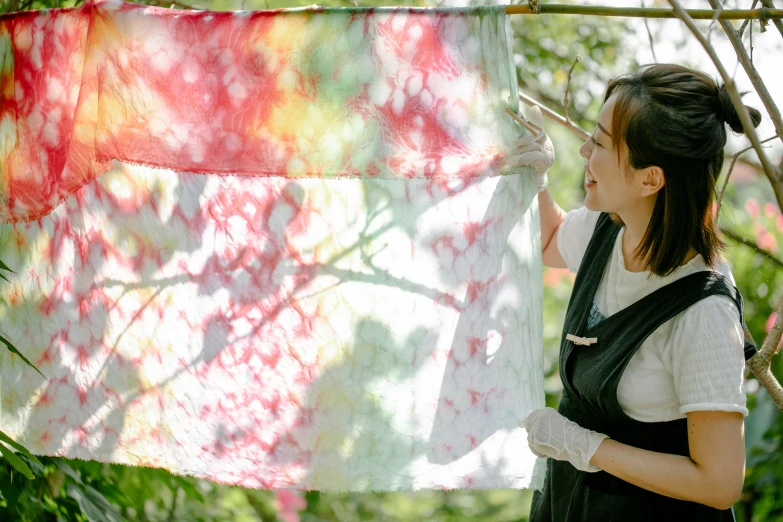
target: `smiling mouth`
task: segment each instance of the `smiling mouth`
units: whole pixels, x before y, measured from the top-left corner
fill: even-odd
[[[592,183],[596,183],[596,181],[594,177],[585,169],[585,175],[588,182]]]

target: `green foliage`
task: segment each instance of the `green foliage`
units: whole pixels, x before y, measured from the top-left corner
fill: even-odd
[[[23,446],[13,440],[0,430],[0,451],[2,451],[4,457],[8,459],[15,469],[25,474],[28,478],[32,479],[33,476],[31,471],[25,462],[15,455],[12,451],[5,447],[4,443],[10,446],[20,452],[29,459],[33,460],[36,464],[41,465],[40,461]]]

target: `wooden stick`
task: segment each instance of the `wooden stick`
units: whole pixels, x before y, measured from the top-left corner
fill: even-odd
[[[535,124],[526,118],[521,114],[516,113],[510,108],[506,108],[506,112],[510,115],[521,125],[532,134],[538,134],[544,130],[540,128]]]
[[[559,4],[538,4],[538,13],[532,11],[528,5],[512,5],[506,6],[506,12],[513,15],[520,14],[562,14],[635,17],[656,18],[678,18],[674,10],[663,8],[644,8],[622,7],[592,6],[565,5]],[[734,19],[741,20],[753,18],[766,20],[783,18],[783,9],[760,8],[748,10],[723,10],[719,11],[703,9],[686,11],[693,19]]]
[[[585,140],[591,135],[589,133],[571,121],[566,121],[563,117],[526,95],[520,91],[519,94],[519,99],[527,104],[531,106],[538,106],[540,109],[543,115],[556,122],[564,126],[576,134],[576,135]]]

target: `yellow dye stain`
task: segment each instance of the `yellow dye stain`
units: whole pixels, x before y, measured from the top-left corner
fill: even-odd
[[[123,38],[121,32],[112,18],[111,14],[104,15],[96,14],[93,20],[92,36],[95,40],[95,45],[101,49],[115,49],[123,46]]]
[[[16,123],[9,113],[0,116],[0,157],[6,158],[16,146]],[[5,174],[2,179],[7,181],[7,174]],[[6,173],[6,167],[2,167],[2,172]],[[6,165],[4,161],[2,165]]]
[[[83,100],[77,119],[78,123],[74,127],[74,137],[80,142],[85,143],[89,143],[93,140],[95,123],[94,117],[97,115],[98,105],[98,98],[97,93],[93,92]]]
[[[100,108],[102,123],[101,128],[110,128],[114,126],[124,126],[129,117],[127,103],[118,97],[103,94],[101,97],[100,104]]]
[[[276,17],[272,26],[266,34],[265,39],[266,46],[280,54],[287,54],[291,51],[301,50],[302,40],[296,37],[299,35],[303,35],[307,28],[308,21],[305,16],[290,16],[284,16]]]

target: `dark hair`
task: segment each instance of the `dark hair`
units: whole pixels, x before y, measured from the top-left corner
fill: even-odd
[[[722,168],[727,137],[724,122],[728,123],[734,132],[743,133],[743,127],[726,89],[704,73],[673,64],[654,64],[640,67],[637,71],[610,81],[605,91],[604,104],[613,94],[617,94],[612,120],[612,134],[620,166],[627,146],[628,164],[637,170],[656,165],[663,170],[665,183],[657,195],[649,225],[633,259],[645,259],[651,273],[661,276],[667,275],[683,264],[691,247],[701,254],[707,264],[712,267],[720,251],[725,245],[718,235],[712,212],[712,205],[716,183]],[[748,107],[754,126],[758,126],[762,116],[758,110]],[[622,224],[619,215],[611,214],[612,221]]]

